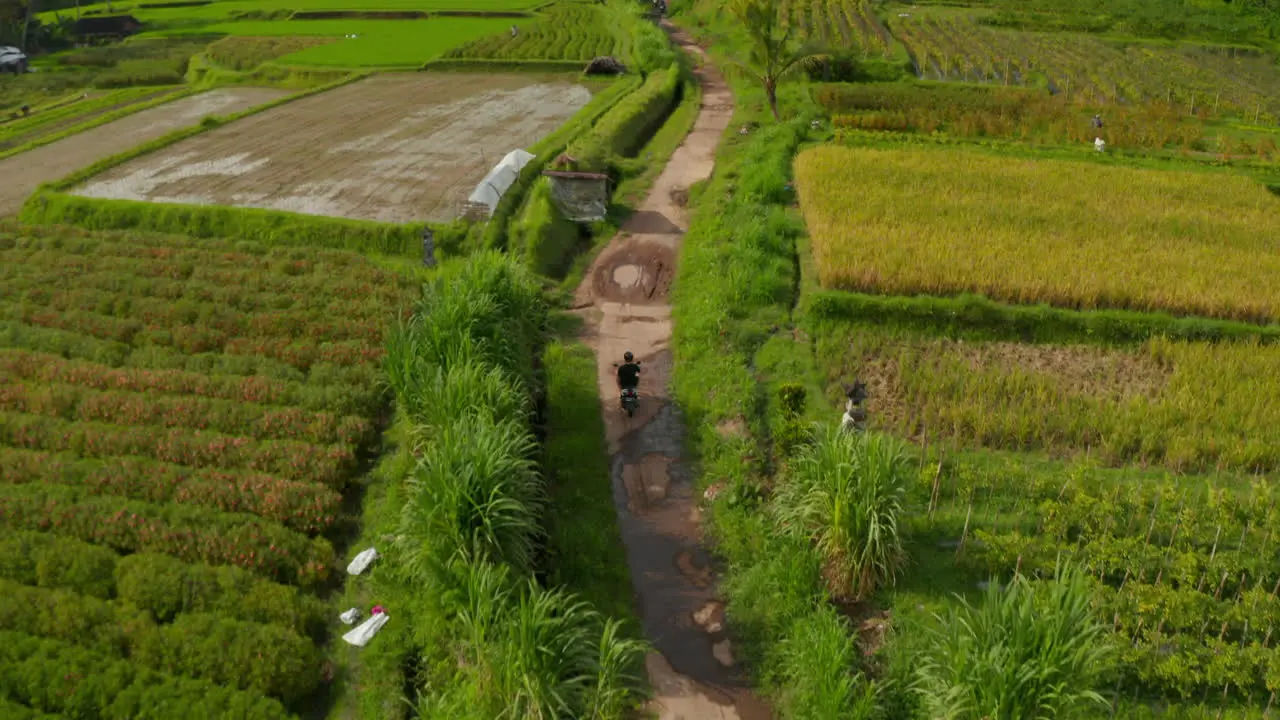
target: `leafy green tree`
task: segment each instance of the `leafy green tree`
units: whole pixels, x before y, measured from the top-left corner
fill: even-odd
[[[744,57],[736,58],[734,62],[759,82],[764,89],[775,120],[780,120],[777,98],[777,87],[781,80],[801,70],[823,55],[817,47],[803,43],[794,35],[795,27],[781,21],[778,0],[733,0],[729,6],[730,12],[736,18],[747,35],[748,43]]]

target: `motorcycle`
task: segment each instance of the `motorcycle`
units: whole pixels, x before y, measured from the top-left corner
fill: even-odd
[[[639,403],[639,396],[636,388],[621,388],[620,393],[620,402],[622,409],[626,412],[629,417],[633,417],[635,411],[638,407]],[[620,366],[617,362],[612,365],[615,369]],[[639,365],[638,360],[635,364]]]
[[[629,417],[634,416],[634,411],[638,408],[639,398],[636,389],[632,388],[625,388],[621,390],[620,400],[622,408],[626,411]]]

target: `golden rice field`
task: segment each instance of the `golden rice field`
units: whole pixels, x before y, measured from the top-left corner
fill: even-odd
[[[838,382],[855,376],[867,382],[870,395],[868,406],[874,426],[919,439],[1010,450],[1044,450],[1056,455],[1087,454],[1110,465],[1152,464],[1180,471],[1201,472],[1215,469],[1270,473],[1280,470],[1280,361],[1280,346],[1245,342],[1201,343],[1155,339],[1127,349],[1076,345],[1032,345],[1002,342],[958,341],[875,324],[833,322],[816,332],[816,359],[823,370],[832,399],[841,398]]]
[[[1259,183],[1243,176],[1116,167],[1096,163],[997,157],[961,149],[899,150],[823,146],[800,153],[795,164],[796,183],[823,286],[898,295],[977,293],[1002,301],[1087,309],[1105,307],[1156,310],[1257,321],[1280,319],[1280,201]]]

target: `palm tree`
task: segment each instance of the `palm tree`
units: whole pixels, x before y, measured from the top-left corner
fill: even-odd
[[[777,86],[780,80],[804,67],[808,63],[823,56],[816,47],[798,42],[793,34],[794,26],[781,23],[778,0],[734,0],[730,6],[730,11],[746,31],[749,42],[746,58],[735,61],[741,68],[759,81],[765,90],[771,110],[776,120],[780,120],[777,104]]]

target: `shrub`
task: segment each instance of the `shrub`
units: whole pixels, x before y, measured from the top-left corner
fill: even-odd
[[[131,659],[144,666],[211,680],[219,684],[278,697],[287,704],[297,701],[314,691],[320,684],[322,655],[312,642],[283,627],[233,620],[206,614],[182,614],[172,624],[159,626],[155,632],[145,634],[132,646]]]
[[[529,359],[533,357],[544,331],[546,315],[539,284],[527,268],[498,253],[489,252],[474,256],[457,268],[442,274],[436,282],[425,287],[423,298],[411,319],[394,330],[388,339],[385,367],[389,384],[400,397],[411,391],[423,372],[469,358],[494,364],[521,381],[526,393],[536,386]]]
[[[187,561],[237,565],[265,576],[304,585],[313,585],[327,576],[334,558],[332,546],[324,538],[311,538],[250,516],[175,505],[157,505],[108,497],[86,497],[81,490],[59,486],[16,486],[0,496],[0,527],[12,530],[43,530],[102,544],[124,552],[151,551],[167,553]]]
[[[113,575],[118,557],[111,550],[78,540],[45,533],[29,532],[11,532],[0,538],[0,578],[40,588],[73,590],[83,595],[107,600],[114,595],[115,583]]]
[[[35,224],[70,224],[92,230],[112,230],[133,229],[145,231],[179,233],[199,238],[239,238],[275,245],[322,247],[415,258],[421,258],[422,224],[397,225],[367,221],[311,216],[272,210],[96,199],[45,190],[34,195],[23,208],[22,220]],[[446,257],[459,251],[466,232],[466,223],[457,222],[434,226],[437,257]]]
[[[283,720],[292,717],[277,700],[218,686],[210,682],[177,677],[148,670],[128,661],[119,660],[63,643],[10,632],[0,632],[0,694],[42,711],[89,720],[168,720],[174,717],[174,708],[181,708],[186,718],[225,718],[229,720]]]
[[[780,713],[785,717],[809,720],[873,720],[878,717],[875,689],[857,669],[859,662],[857,645],[850,641],[852,630],[848,621],[830,606],[823,605],[814,612],[799,617],[781,640],[781,684],[784,689],[779,699]]]
[[[1060,568],[1053,580],[1039,583],[1020,576],[1004,591],[993,580],[977,606],[960,597],[960,607],[950,611],[929,634],[931,642],[917,662],[918,691],[930,716],[969,719],[1013,720],[1032,717],[1082,718],[1104,713],[1105,701],[1094,688],[1106,676],[1111,655],[1106,636],[1109,629],[1095,621],[1091,606],[1092,584],[1085,574],[1073,568]]]
[[[906,501],[906,490],[912,477],[903,445],[887,435],[849,434],[832,425],[819,432],[815,444],[797,459],[777,495],[778,514],[784,528],[815,541],[827,562],[827,578],[834,595],[859,600],[869,597],[879,586],[892,583],[905,561],[897,519]]]
[[[115,569],[115,581],[119,597],[149,612],[158,622],[169,622],[180,613],[202,612],[289,628],[302,635],[319,637],[328,621],[326,605],[318,599],[301,593],[297,588],[263,580],[238,567],[188,564],[167,556],[151,553],[138,553],[120,559]]]

